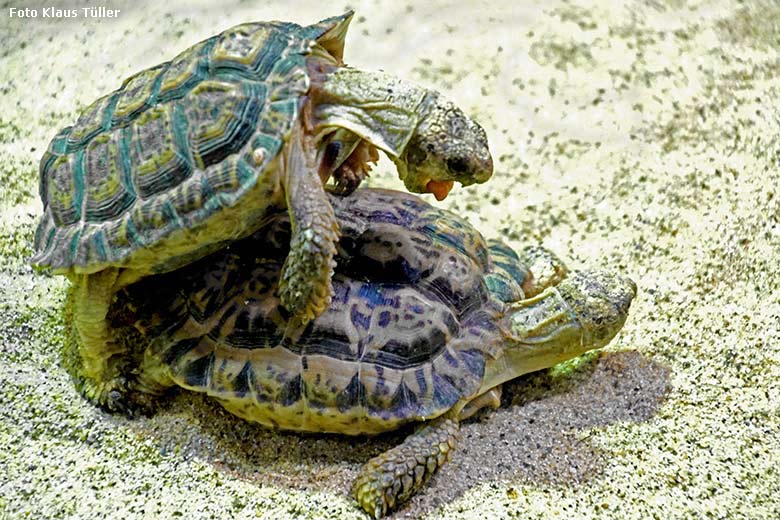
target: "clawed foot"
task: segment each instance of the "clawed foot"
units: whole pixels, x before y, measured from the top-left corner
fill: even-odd
[[[443,418],[422,428],[410,436],[400,445],[368,461],[353,484],[352,492],[356,500],[365,511],[379,519],[408,499],[421,488],[449,458],[454,449],[458,436],[458,424],[452,420]]]
[[[378,161],[379,157],[376,147],[375,147],[363,139],[350,155],[339,167],[332,175],[336,182],[334,191],[341,195],[347,195],[353,192],[368,175],[372,168],[371,163],[375,164]]]
[[[85,379],[77,383],[77,387],[85,398],[100,408],[110,413],[121,414],[129,418],[135,418],[141,416],[153,416],[155,405],[155,396],[135,389],[135,385],[122,376],[110,380],[101,382]]]

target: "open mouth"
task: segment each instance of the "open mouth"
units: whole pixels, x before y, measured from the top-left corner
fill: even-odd
[[[434,195],[439,202],[445,199],[453,187],[454,183],[455,182],[451,180],[447,181],[440,181],[430,180],[426,185],[426,191]]]

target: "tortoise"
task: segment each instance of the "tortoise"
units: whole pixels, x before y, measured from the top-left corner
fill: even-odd
[[[416,421],[423,425],[400,445],[367,462],[354,484],[353,493],[362,508],[377,519],[411,496],[448,459],[456,443],[459,422],[484,409],[499,407],[501,384],[523,374],[551,366],[607,344],[624,324],[636,287],[630,279],[603,271],[570,272],[555,255],[539,247],[526,248],[519,254],[498,240],[486,241],[466,220],[405,193],[365,188],[346,198],[330,197],[342,228],[331,307],[312,321],[290,332],[290,315],[275,292],[290,233],[289,217],[283,213],[256,234],[176,271],[147,278],[119,292],[109,319],[125,342],[127,377],[137,380],[134,391],[144,395],[150,413],[158,396],[175,386],[211,395],[233,414],[275,429],[360,435],[382,433]],[[71,365],[78,365],[78,347],[71,347]],[[71,333],[71,345],[80,339]]]
[[[76,287],[74,317],[84,350],[82,394],[104,407],[119,410],[133,406],[116,363],[122,352],[104,319],[115,291],[151,274],[175,270],[257,230],[276,208],[288,208],[293,225],[288,257],[279,275],[281,304],[302,324],[324,311],[332,294],[331,277],[339,227],[322,185],[331,177],[343,195],[357,188],[382,149],[394,162],[406,187],[413,192],[430,192],[443,199],[456,180],[464,185],[484,182],[492,175],[492,162],[484,130],[449,101],[432,91],[380,72],[367,72],[346,67],[342,59],[347,28],[353,16],[352,11],[305,26],[280,21],[240,24],[192,46],[168,62],[151,67],[125,80],[119,89],[98,99],[83,111],[74,125],[62,129],[52,140],[40,163],[40,194],[45,210],[36,232],[32,265],[68,276]]]

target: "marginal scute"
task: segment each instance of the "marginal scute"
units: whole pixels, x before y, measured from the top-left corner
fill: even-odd
[[[93,230],[88,239],[91,245],[89,248],[83,248],[86,254],[92,255],[93,257],[86,260],[92,262],[104,262],[108,260],[108,242],[105,234],[105,230],[98,228]]]
[[[187,364],[184,370],[184,384],[187,386],[196,388],[206,386],[210,381],[215,358],[213,353],[211,353]]]
[[[296,375],[285,382],[281,387],[278,396],[278,403],[284,406],[290,406],[300,401],[301,396],[304,390],[304,384],[301,375]]]
[[[191,351],[197,347],[200,342],[200,338],[190,338],[178,341],[172,344],[164,351],[164,355],[161,359],[162,363],[171,366],[178,364],[179,360],[187,356]]]
[[[247,150],[247,154],[244,159],[254,166],[258,170],[263,170],[268,167],[269,163],[275,158],[281,148],[283,143],[279,137],[272,134],[268,134],[261,132],[256,132],[252,139],[251,143]],[[260,163],[255,162],[259,157]]]
[[[140,205],[135,205],[130,212],[130,216],[127,220],[128,225],[126,229],[128,240],[130,244],[138,247],[142,247],[151,241],[153,235],[156,231],[164,229],[165,227],[174,225],[174,221],[172,221],[167,217],[164,204],[160,201],[154,201],[156,203]]]
[[[516,252],[498,240],[489,240],[488,244],[491,260],[490,272],[486,275],[486,283],[489,290],[503,302],[515,301],[524,297],[522,285],[526,278],[526,266],[523,266]]]
[[[238,398],[244,397],[250,390],[250,389],[254,384],[252,367],[251,363],[247,361],[237,376],[234,378],[233,391]]]
[[[365,385],[361,382],[358,374],[354,374],[350,380],[349,384],[336,395],[336,406],[340,412],[344,412],[349,409],[358,407],[361,408],[365,407],[365,402],[366,390]]]
[[[186,219],[190,215],[195,213],[204,206],[205,198],[203,191],[202,175],[196,175],[191,177],[186,181],[173,189],[167,196],[168,200],[179,215]]]
[[[212,189],[222,194],[227,205],[233,205],[234,201],[231,196],[254,179],[254,169],[242,159],[236,156],[232,156],[226,160],[221,164],[219,169],[214,169],[220,174],[211,177],[211,181]]]
[[[46,153],[58,156],[67,153],[68,140],[73,130],[73,126],[68,126],[61,129],[55,137],[50,142]]]

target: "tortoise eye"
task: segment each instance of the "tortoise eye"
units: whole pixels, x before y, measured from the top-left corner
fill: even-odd
[[[468,161],[463,157],[459,157],[455,158],[447,159],[447,167],[452,173],[461,174],[466,173],[469,168]]]

